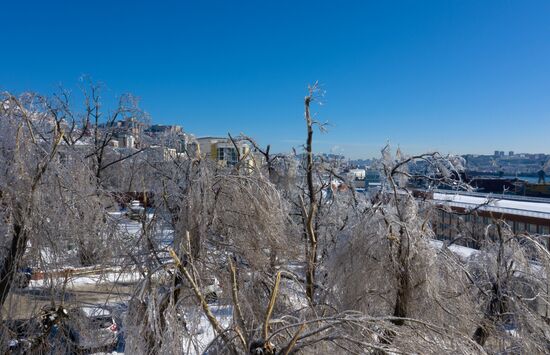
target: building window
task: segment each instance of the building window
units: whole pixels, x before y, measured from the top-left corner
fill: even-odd
[[[222,148],[217,148],[217,160],[220,161],[224,161],[229,165],[235,165],[238,161],[238,156],[237,151],[235,148],[225,147],[220,147]]]
[[[528,224],[528,232],[532,234],[538,233],[537,232],[537,226],[534,224],[530,224],[532,223]]]
[[[228,164],[233,165],[237,163],[238,161],[236,148],[227,148],[226,155],[226,159],[228,163]]]

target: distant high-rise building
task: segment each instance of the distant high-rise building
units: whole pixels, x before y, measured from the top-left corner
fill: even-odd
[[[514,156],[514,151],[509,151],[508,155],[511,157],[512,156]]]
[[[182,131],[182,127],[177,125],[165,125],[155,124],[150,127],[147,131],[153,133],[181,133]]]

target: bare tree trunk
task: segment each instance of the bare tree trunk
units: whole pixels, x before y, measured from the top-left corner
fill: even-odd
[[[13,282],[15,274],[19,265],[19,261],[24,252],[27,242],[28,237],[26,232],[24,230],[23,226],[16,222],[13,227],[13,236],[8,253],[4,259],[0,271],[0,308],[1,310],[7,298]]]
[[[497,257],[497,267],[496,280],[492,283],[491,294],[491,298],[484,316],[474,333],[472,339],[481,346],[484,346],[489,336],[489,332],[486,326],[496,321],[501,314],[507,313],[508,309],[506,302],[506,297],[502,291],[502,284],[506,285],[507,278],[510,275],[502,275],[502,272],[506,270],[506,261],[504,257],[504,238],[501,227],[497,223],[497,231],[499,246]]]
[[[410,286],[408,280],[408,276],[406,272],[403,272],[399,277],[398,287],[396,301],[393,316],[395,317],[406,318],[408,314],[409,292]],[[404,324],[404,321],[401,319],[397,319],[391,322],[395,324],[400,326]]]
[[[306,251],[306,295],[312,304],[314,300],[315,277],[317,261],[317,240],[316,231],[314,225],[317,209],[316,196],[313,179],[313,154],[312,149],[313,127],[313,122],[310,113],[310,105],[312,98],[312,93],[310,89],[310,94],[305,99],[305,117],[307,126],[306,155],[307,159],[306,172],[307,185],[309,198],[309,209],[306,213],[305,206],[303,206],[303,211],[306,223],[305,227],[309,245]]]
[[[242,138],[250,143],[254,148],[257,151],[265,157],[269,180],[270,181],[274,183],[275,181],[275,171],[273,166],[274,158],[271,157],[270,152],[270,145],[268,144],[265,150],[261,149],[254,139],[251,138],[247,136],[242,136]]]
[[[400,270],[398,272],[398,286],[393,316],[395,317],[404,318],[408,317],[408,311],[410,299],[410,291],[411,293],[410,281],[408,257],[408,241],[404,238],[407,238],[406,233],[401,229],[401,241],[399,246],[398,257]],[[392,321],[396,325],[400,326],[404,324],[403,319],[397,319]]]
[[[30,215],[30,212],[34,204],[34,197],[40,183],[50,164],[56,155],[58,148],[63,136],[63,132],[58,132],[52,143],[52,148],[45,157],[43,161],[38,163],[29,187],[28,203],[24,205],[17,203],[13,206],[14,210],[12,214],[13,224],[13,235],[8,252],[2,263],[0,271],[0,312],[7,298],[13,282],[20,260],[24,254],[26,249],[28,238],[28,232],[25,225],[26,217]],[[30,125],[30,120],[25,116],[25,120],[29,126],[30,137],[34,137],[33,129]],[[17,147],[20,144],[18,136],[17,138]],[[16,101],[18,106],[22,108],[21,104]]]

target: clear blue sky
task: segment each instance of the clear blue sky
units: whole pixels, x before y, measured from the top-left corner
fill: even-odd
[[[338,152],[354,158],[375,156],[387,141],[411,153],[433,150],[457,153],[491,153],[494,149],[550,153],[550,12],[550,1],[442,1],[225,1],[142,2],[138,1],[11,1],[2,3],[0,21],[2,44],[0,55],[0,90],[52,93],[59,83],[74,90],[82,73],[107,84],[111,97],[129,91],[142,98],[142,107],[159,123],[182,125],[185,130],[198,136],[245,132],[263,144],[271,143],[277,151],[287,151],[292,146],[299,147],[305,136],[302,103],[307,84],[319,79],[326,91],[325,105],[315,108],[319,119],[332,123],[328,133],[317,136],[316,150]]]

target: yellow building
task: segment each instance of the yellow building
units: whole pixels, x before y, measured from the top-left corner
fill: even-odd
[[[248,167],[254,167],[254,161],[252,158],[250,146],[246,141],[235,141],[235,145],[230,139],[221,137],[203,137],[196,140],[200,148],[201,156],[206,157],[218,162],[220,165],[227,166],[233,166],[240,160],[244,159]]]

